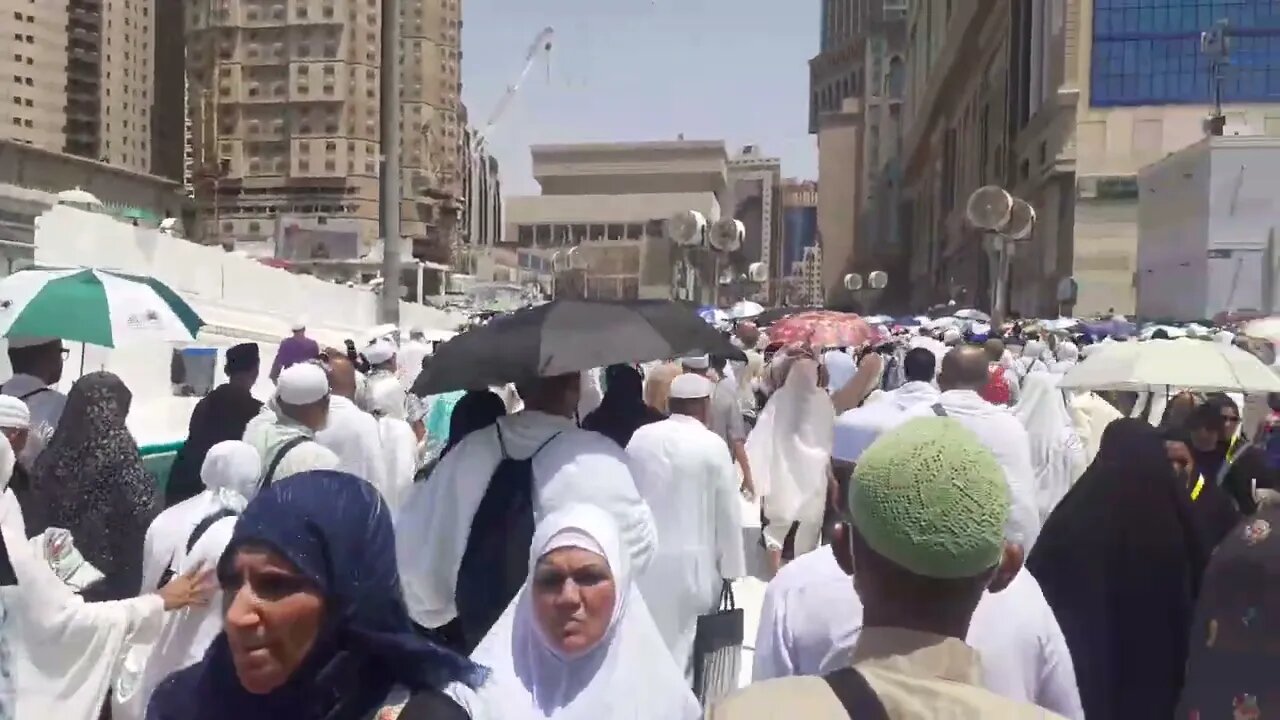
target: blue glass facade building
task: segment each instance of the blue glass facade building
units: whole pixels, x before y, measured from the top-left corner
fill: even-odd
[[[817,208],[812,206],[794,206],[785,208],[783,222],[784,241],[782,273],[786,275],[791,273],[793,263],[803,261],[805,248],[817,246]]]
[[[1222,19],[1228,20],[1232,63],[1224,71],[1223,100],[1228,103],[1280,103],[1280,3],[1275,0],[1094,0],[1093,48],[1091,62],[1092,105],[1096,107],[1183,104],[1211,104],[1213,96],[1212,71],[1208,59],[1200,53],[1200,34]]]

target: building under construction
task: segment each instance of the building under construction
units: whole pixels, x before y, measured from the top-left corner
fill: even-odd
[[[280,237],[286,219],[292,234],[308,228],[323,232],[330,225],[355,234],[359,242],[340,244],[363,256],[378,239],[379,94],[381,65],[379,2],[361,0],[201,0],[188,6],[185,18],[189,108],[193,152],[192,181],[198,219],[191,235],[208,243],[270,242]],[[402,196],[401,235],[413,239],[414,256],[448,257],[463,197],[464,124],[460,100],[461,0],[402,0],[401,54]]]

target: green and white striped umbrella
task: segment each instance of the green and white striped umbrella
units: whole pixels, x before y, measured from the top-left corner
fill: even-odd
[[[23,270],[0,280],[0,337],[49,337],[113,348],[120,342],[133,338],[138,340],[191,341],[204,323],[194,309],[169,287],[154,278],[91,268],[39,268]]]

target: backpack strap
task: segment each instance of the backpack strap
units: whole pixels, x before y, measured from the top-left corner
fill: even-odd
[[[932,405],[931,409],[934,414],[939,417],[949,417],[943,405],[939,402]]]
[[[508,453],[506,449],[500,422],[496,422],[494,425],[496,429],[502,460],[513,460]],[[531,460],[535,457],[546,447],[559,436],[562,432],[556,432],[535,449],[531,455],[523,460]]]
[[[297,436],[284,443],[272,459],[267,468],[259,484],[259,492],[270,486],[274,480],[275,474],[280,464],[286,455],[293,449],[299,445],[309,440],[309,438],[302,436]]]
[[[825,675],[823,678],[844,708],[851,720],[889,720],[888,712],[881,700],[862,674],[855,668],[851,666]]]
[[[25,401],[35,396],[45,392],[51,392],[51,388],[47,387],[41,387],[19,396],[18,397],[19,400]]]
[[[201,520],[195,527],[188,539],[186,545],[186,552],[189,554],[196,543],[211,526],[220,520],[229,517],[233,517],[238,513],[228,508],[224,508],[209,515]]]

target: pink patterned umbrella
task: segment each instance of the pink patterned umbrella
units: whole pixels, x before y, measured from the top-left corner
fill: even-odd
[[[797,343],[816,349],[831,347],[862,347],[876,339],[878,334],[858,314],[830,311],[813,311],[790,316],[779,321],[767,330],[770,343],[792,344]]]

